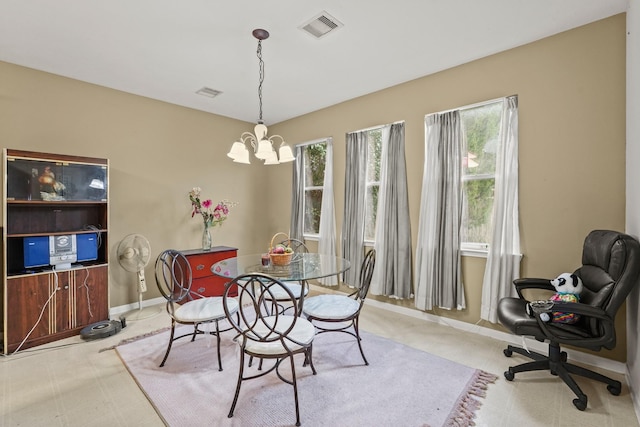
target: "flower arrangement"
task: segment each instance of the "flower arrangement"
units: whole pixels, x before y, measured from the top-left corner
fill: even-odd
[[[193,208],[191,217],[193,217],[197,214],[201,214],[206,228],[214,226],[221,226],[223,222],[227,219],[229,212],[229,208],[236,204],[225,200],[220,201],[214,206],[212,200],[210,199],[201,200],[201,187],[194,187],[189,193],[189,198]]]

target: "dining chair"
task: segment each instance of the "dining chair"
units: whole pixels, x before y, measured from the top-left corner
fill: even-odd
[[[282,282],[270,276],[255,273],[242,275],[227,283],[223,297],[223,307],[229,321],[238,334],[234,339],[240,347],[239,371],[235,393],[228,417],[232,418],[239,397],[242,381],[256,379],[273,372],[284,382],[293,386],[296,417],[296,426],[300,426],[300,415],[294,355],[303,354],[314,375],[317,373],[311,359],[313,341],[315,334],[314,326],[307,320],[299,316],[298,306],[293,304],[291,314],[285,314],[272,303],[276,292],[286,294],[293,301],[294,296],[291,290]],[[265,360],[273,360],[273,365],[265,369],[261,366],[255,369],[249,364],[252,357],[260,358],[261,362]],[[291,372],[289,377],[280,372],[281,363],[289,358]],[[237,285],[237,299],[231,296],[231,289]],[[234,316],[234,309],[239,300],[240,304],[238,316]],[[245,356],[249,356],[249,360],[245,360]]]
[[[192,270],[186,257],[178,250],[168,249],[159,254],[155,266],[155,274],[157,285],[162,295],[166,300],[166,309],[171,319],[171,326],[168,346],[165,354],[159,366],[164,366],[172,347],[172,343],[181,338],[190,337],[193,342],[198,334],[208,334],[216,337],[218,363],[219,371],[223,371],[220,350],[221,332],[230,331],[231,327],[220,329],[219,322],[238,311],[238,301],[230,297],[223,308],[223,297],[205,297],[191,290],[192,280]],[[193,325],[193,331],[175,337],[176,328],[178,324]],[[203,330],[202,325],[215,326],[215,331]]]
[[[305,299],[302,311],[305,317],[314,324],[318,334],[329,332],[341,332],[349,334],[356,338],[359,349],[365,365],[369,365],[363,351],[359,329],[359,316],[368,293],[375,264],[375,250],[371,249],[367,253],[362,263],[359,275],[359,282],[356,290],[349,295],[324,294]],[[331,326],[337,322],[341,325]]]
[[[293,296],[292,300],[289,293],[285,292],[283,288],[277,288],[273,289],[272,295],[268,295],[269,300],[279,306],[281,310],[285,311],[290,309],[290,306],[286,307],[284,306],[287,302],[291,302],[291,304],[300,304],[303,297],[307,295],[309,291],[306,281],[302,281],[298,282],[294,281],[283,281],[284,286],[290,291]],[[300,254],[308,253],[309,252],[307,247],[303,241],[293,238],[288,238],[278,243],[289,247],[294,251],[294,255],[292,256],[291,263],[298,261]]]

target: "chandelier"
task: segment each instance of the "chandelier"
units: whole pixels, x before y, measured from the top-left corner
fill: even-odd
[[[269,37],[268,31],[261,29],[255,29],[252,33],[254,37],[258,40],[257,55],[259,62],[259,84],[258,88],[259,110],[259,119],[254,129],[254,133],[248,132],[244,132],[240,137],[239,141],[234,142],[227,156],[233,159],[234,162],[246,164],[250,164],[248,144],[250,145],[256,158],[263,160],[265,165],[271,165],[294,161],[295,159],[291,148],[280,135],[267,136],[268,129],[263,120],[262,109],[262,87],[264,79],[264,62],[262,58],[262,41]],[[276,151],[276,145],[278,148],[278,154]]]

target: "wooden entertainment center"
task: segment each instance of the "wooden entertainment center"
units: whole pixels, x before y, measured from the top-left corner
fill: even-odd
[[[2,160],[3,183],[2,190],[2,253],[0,259],[2,270],[1,307],[2,353],[7,354],[78,334],[83,327],[109,319],[108,252],[108,159],[4,149]]]

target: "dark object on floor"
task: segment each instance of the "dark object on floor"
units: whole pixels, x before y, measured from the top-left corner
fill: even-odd
[[[126,322],[125,318],[120,320],[109,320],[95,323],[87,326],[81,330],[80,334],[83,339],[88,340],[99,339],[108,337],[114,335],[122,330],[126,326]]]

